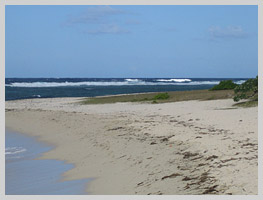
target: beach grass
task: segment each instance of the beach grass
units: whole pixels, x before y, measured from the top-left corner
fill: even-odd
[[[234,106],[247,108],[248,107],[253,107],[258,106],[258,101],[254,100],[248,100],[250,101],[240,102],[233,105]]]
[[[85,98],[86,99],[80,102],[83,104],[104,104],[108,103],[127,102],[138,102],[157,103],[176,102],[180,101],[199,100],[211,100],[224,99],[233,98],[234,96],[234,91],[232,90],[220,90],[216,91],[202,90],[194,90],[190,91],[175,91],[163,93],[156,92],[152,93],[129,94],[125,95],[116,95],[99,97]],[[157,98],[159,97],[165,97],[163,98]]]

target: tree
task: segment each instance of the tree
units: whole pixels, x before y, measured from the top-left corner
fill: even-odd
[[[249,79],[245,82],[244,83],[237,86],[234,90],[235,94],[234,98],[233,98],[236,102],[241,100],[242,99],[252,99],[257,100],[258,98],[258,76],[254,79]]]

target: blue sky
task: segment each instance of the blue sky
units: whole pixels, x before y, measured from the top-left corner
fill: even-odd
[[[121,77],[172,77],[228,78],[249,77],[256,77],[258,68],[258,19],[257,6],[6,6],[6,77],[85,77],[89,78],[98,77],[104,78],[112,77],[116,78]]]

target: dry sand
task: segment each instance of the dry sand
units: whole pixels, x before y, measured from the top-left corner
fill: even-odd
[[[55,145],[54,149],[44,154],[42,159],[55,159],[64,160],[75,165],[73,169],[64,174],[65,180],[88,178],[95,178],[88,185],[87,190],[89,194],[257,194],[257,115],[257,107],[232,109],[233,100],[193,101],[159,104],[135,103],[121,103],[98,105],[80,105],[76,103],[81,98],[55,98],[51,99],[37,99],[6,102],[6,127],[36,137],[40,140]]]

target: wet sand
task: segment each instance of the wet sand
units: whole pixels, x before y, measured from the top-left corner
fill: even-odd
[[[39,140],[57,146],[49,152],[43,154],[42,159],[54,159],[63,160],[76,166],[64,174],[65,180],[74,180],[86,178],[94,178],[86,189],[89,194],[257,194],[257,107],[232,109],[233,99],[204,101],[188,101],[159,104],[135,103],[121,103],[97,105],[81,105],[77,103],[81,98],[56,98],[52,99],[35,99],[6,102],[6,127],[32,136],[36,136]]]

